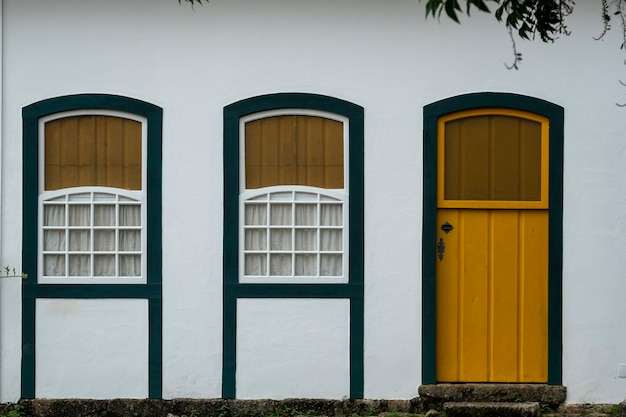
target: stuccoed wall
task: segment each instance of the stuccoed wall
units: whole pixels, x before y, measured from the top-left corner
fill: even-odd
[[[39,299],[37,303],[37,319],[36,336],[37,340],[36,385],[37,395],[43,398],[62,398],[68,395],[68,387],[72,387],[72,395],[82,398],[145,397],[148,390],[146,376],[148,372],[148,330],[146,325],[148,317],[148,305],[146,300],[77,300]]]
[[[503,64],[513,58],[506,29],[479,13],[462,24],[424,19],[424,4],[413,0],[263,0],[216,0],[193,9],[174,0],[3,0],[2,264],[21,265],[21,107],[43,99],[75,93],[118,93],[163,107],[163,397],[213,398],[221,395],[222,343],[222,107],[245,98],[276,92],[306,92],[333,96],[365,107],[365,398],[411,398],[421,382],[421,314],[422,106],[447,97],[470,92],[503,91],[538,97],[565,107],[564,259],[563,278],[563,383],[568,387],[568,402],[618,402],[623,400],[626,379],[617,379],[617,364],[626,362],[626,335],[620,323],[626,314],[624,268],[626,246],[625,111],[614,102],[626,102],[626,89],[617,80],[626,78],[617,26],[601,43],[591,38],[601,33],[599,2],[579,2],[568,24],[573,33],[552,45],[517,42],[525,57],[520,71],[507,71]],[[338,398],[348,394],[347,345],[348,309],[344,300],[240,300],[238,352],[245,367],[238,370],[238,392],[244,397],[324,396]],[[129,357],[120,349],[121,363],[109,355],[102,359],[102,368],[114,367],[122,387],[108,380],[98,392],[84,391],[79,377],[49,389],[38,384],[42,396],[146,397],[147,376],[140,368],[123,366],[128,360],[145,356],[145,307],[139,302],[126,304],[112,317],[107,303],[80,303],[76,310],[44,316],[37,374],[46,381],[54,379],[58,363],[46,368],[45,358],[56,343],[51,334],[73,323],[88,327],[100,313],[111,326],[124,321],[135,345]],[[3,280],[0,286],[0,402],[19,399],[21,336],[20,282]],[[69,361],[82,350],[81,332],[70,333],[65,356]],[[284,367],[272,346],[280,346],[282,357],[295,359],[296,367]],[[54,311],[54,303],[45,301],[37,308]],[[319,349],[310,346],[319,337]],[[89,341],[101,340],[97,333]]]

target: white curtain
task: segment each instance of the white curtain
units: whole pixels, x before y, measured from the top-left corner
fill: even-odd
[[[329,227],[338,226],[342,226],[343,213],[341,204],[322,204],[320,210],[320,222],[322,227],[320,231],[320,239],[321,251],[343,251],[343,233],[342,229],[323,228],[325,226]],[[335,254],[323,253],[320,256],[320,276],[342,276],[342,253]]]
[[[141,255],[135,254],[123,254],[124,252],[135,251],[141,251],[141,231],[136,229],[134,230],[119,230],[119,246],[118,250],[121,252],[119,258],[119,276],[141,276]],[[139,205],[119,205],[119,225],[122,227],[137,227],[141,225],[141,213]]]
[[[244,216],[244,249],[249,252],[254,251],[258,253],[246,253],[244,260],[244,274],[250,276],[264,276],[268,275],[273,276],[342,276],[343,231],[342,227],[342,204],[293,203],[271,202],[267,204],[246,204]],[[267,225],[267,212],[269,208],[269,227],[262,227]],[[320,251],[329,251],[338,253],[320,253]]]
[[[65,205],[46,205],[44,208],[44,226],[55,227],[61,227],[61,230],[45,230],[44,237],[43,247],[44,251],[66,251],[65,209]],[[47,276],[66,276],[65,265],[65,255],[51,255],[44,255],[43,273]]]
[[[116,204],[101,204],[97,205],[87,204],[49,204],[44,206],[44,226],[45,226],[43,247],[44,251],[44,276],[78,276],[82,277],[97,276],[141,276],[141,254],[124,254],[124,252],[141,252],[141,214],[140,205],[119,205],[119,221],[116,221]],[[133,230],[119,230],[117,226],[138,228]],[[119,259],[119,268],[116,272],[116,251]],[[119,233],[116,240],[116,229]]]
[[[295,250],[299,251],[314,252],[312,253],[296,253],[294,265],[295,271],[295,276],[314,276],[318,275],[317,251],[319,250],[317,242],[317,228],[299,228],[302,226],[317,226],[318,221],[317,216],[317,204],[295,204],[295,222],[298,227],[294,232],[295,244]]]
[[[69,229],[69,252],[84,251],[91,251],[91,229]],[[68,221],[68,226],[85,226],[89,227],[91,224],[91,205],[71,205],[67,207],[69,212]],[[87,276],[91,275],[90,255],[69,255],[69,276]]]
[[[263,251],[267,251],[267,229],[263,228],[245,228],[244,239],[245,250]],[[245,226],[263,226],[267,225],[267,208],[266,204],[250,204],[245,206],[244,220]],[[250,253],[245,255],[245,266],[244,271],[245,275],[258,276],[263,276],[267,275],[267,255]]]

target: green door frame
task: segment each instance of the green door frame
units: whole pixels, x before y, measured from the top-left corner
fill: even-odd
[[[549,216],[548,307],[548,385],[562,385],[562,256],[563,168],[564,118],[564,108],[547,101],[517,94],[488,92],[467,94],[442,100],[425,106],[423,112],[424,120],[423,165],[423,224],[422,247],[422,384],[437,384],[436,375],[436,225],[437,201],[437,124],[439,117],[458,111],[490,107],[522,110],[541,115],[549,119]]]

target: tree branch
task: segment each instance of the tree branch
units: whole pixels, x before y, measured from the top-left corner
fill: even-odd
[[[522,60],[522,54],[518,52],[516,45],[515,38],[511,27],[507,27],[507,28],[512,45],[512,49],[514,54],[514,59],[513,64],[509,65],[505,63],[505,67],[510,70],[513,69],[518,69],[518,65]]]

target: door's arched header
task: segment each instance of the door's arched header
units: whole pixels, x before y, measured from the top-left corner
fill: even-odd
[[[564,109],[562,107],[542,99],[518,94],[494,92],[489,92],[485,93],[471,93],[448,98],[429,104],[424,107],[424,113],[425,121],[433,117],[439,117],[451,113],[463,110],[468,110],[491,107],[496,108],[521,110],[547,117],[554,123],[561,119],[562,123]]]

